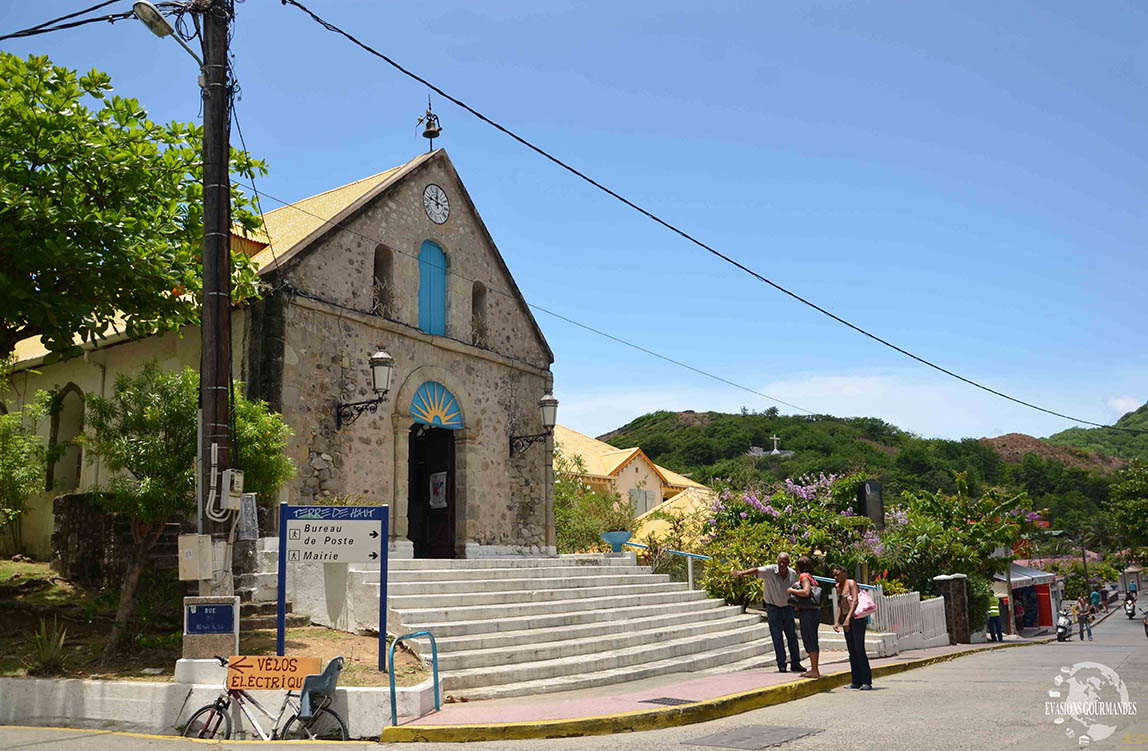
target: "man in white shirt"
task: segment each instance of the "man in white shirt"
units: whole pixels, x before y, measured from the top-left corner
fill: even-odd
[[[790,558],[788,552],[780,552],[776,564],[747,569],[743,571],[735,572],[733,576],[740,577],[754,574],[763,580],[764,590],[764,603],[771,636],[775,651],[779,672],[793,671],[801,674],[805,669],[800,663],[800,654],[795,625],[795,615],[793,606],[789,602],[788,589],[796,585],[798,578],[797,572],[789,566]],[[788,641],[790,661],[787,666],[783,635]]]

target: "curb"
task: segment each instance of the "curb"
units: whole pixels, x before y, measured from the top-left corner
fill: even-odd
[[[406,725],[385,727],[379,742],[462,742],[539,739],[611,734],[669,728],[710,721],[827,692],[850,682],[850,672],[842,671],[825,675],[815,680],[796,681],[729,695],[682,706],[626,713],[534,722],[506,723],[495,725]],[[970,649],[901,663],[876,667],[872,670],[874,677],[883,677],[977,653],[1047,643],[1053,639]]]

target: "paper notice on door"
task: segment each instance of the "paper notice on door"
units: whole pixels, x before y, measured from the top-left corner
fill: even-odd
[[[429,507],[433,509],[443,509],[447,507],[447,496],[446,492],[447,472],[439,472],[430,474],[430,494]]]

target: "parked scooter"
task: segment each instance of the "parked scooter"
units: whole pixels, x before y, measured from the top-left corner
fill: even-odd
[[[1058,642],[1066,641],[1071,638],[1072,626],[1072,621],[1067,609],[1063,609],[1059,611],[1056,627],[1056,637]],[[1148,632],[1148,617],[1145,621],[1146,634]]]
[[[1130,620],[1134,618],[1136,613],[1136,609],[1134,601],[1129,599],[1124,602],[1124,609],[1127,616]]]

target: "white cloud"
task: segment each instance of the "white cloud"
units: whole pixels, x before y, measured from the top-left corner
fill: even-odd
[[[1118,416],[1122,416],[1126,413],[1133,411],[1140,407],[1143,403],[1143,401],[1132,396],[1128,395],[1110,397],[1106,403],[1107,407]]]
[[[760,391],[813,411],[842,417],[863,416],[877,417],[899,427],[927,437],[953,438],[993,436],[1016,431],[1041,437],[1072,427],[1074,423],[1024,407],[943,377],[901,370],[876,372],[803,374],[759,385]],[[783,414],[794,414],[794,410],[740,390],[716,385],[711,388],[650,384],[642,387],[610,390],[561,389],[560,423],[593,436],[618,428],[638,416],[658,409],[736,412],[744,405],[757,412],[776,405]],[[1098,389],[1059,387],[1027,380],[996,379],[991,385],[1004,392],[1065,413],[1105,423],[1106,419],[1094,395]]]

